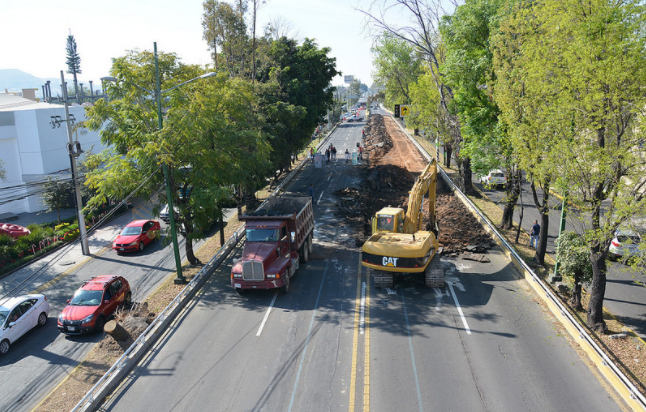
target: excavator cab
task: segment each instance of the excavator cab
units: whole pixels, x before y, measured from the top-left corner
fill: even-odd
[[[401,233],[403,232],[405,216],[404,209],[388,207],[382,209],[376,213],[375,217],[372,220],[372,234],[379,232]]]

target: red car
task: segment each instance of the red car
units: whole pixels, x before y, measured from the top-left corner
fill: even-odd
[[[114,250],[120,253],[137,250],[142,251],[146,245],[159,237],[160,228],[160,224],[158,221],[148,220],[138,220],[131,222],[122,230],[121,234],[117,237],[112,246]]]
[[[129,307],[131,303],[131,292],[129,284],[123,277],[112,275],[101,275],[93,278],[83,284],[75,293],[59,316],[57,324],[59,331],[65,334],[79,334],[103,330],[105,323],[119,306]]]

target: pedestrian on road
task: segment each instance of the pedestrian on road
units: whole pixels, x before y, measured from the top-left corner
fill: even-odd
[[[351,157],[351,155],[348,149],[346,149],[345,154],[346,164],[350,161]]]
[[[536,219],[530,231],[530,242],[529,246],[535,248],[537,248],[538,244],[538,239],[540,232],[541,227],[540,226],[537,221]]]
[[[329,163],[330,162],[330,158],[331,154],[330,148],[327,148],[325,154],[327,158],[327,161],[325,162]]]
[[[309,190],[309,194],[312,199],[313,204],[314,202],[314,188],[313,184],[310,184]]]
[[[363,149],[362,146],[359,146],[358,150],[359,152],[359,162],[361,162],[362,158]]]
[[[332,146],[332,156],[333,160],[337,160],[336,159],[337,150],[335,146]]]
[[[314,151],[313,147],[310,147],[310,156],[313,161],[314,158]]]

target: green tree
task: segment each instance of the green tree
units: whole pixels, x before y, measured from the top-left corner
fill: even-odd
[[[373,55],[374,77],[375,81],[385,86],[385,104],[392,109],[395,104],[410,104],[411,100],[409,86],[417,80],[417,78],[423,74],[423,68],[422,63],[413,45],[385,31],[381,36],[377,38],[376,43],[371,50]]]
[[[56,211],[59,224],[60,222],[60,209],[70,207],[69,199],[72,194],[74,189],[71,180],[67,179],[55,179],[48,175],[46,182],[42,185],[45,191],[41,196],[43,203],[47,208],[47,212]]]
[[[370,11],[359,10],[367,16],[370,26],[378,31],[380,37],[384,32],[413,46],[415,51],[426,63],[438,92],[442,109],[446,112],[446,117],[449,121],[450,133],[445,137],[445,142],[451,141],[451,148],[458,152],[457,160],[459,168],[460,178],[457,184],[465,193],[470,194],[474,192],[472,182],[471,159],[460,151],[462,140],[459,118],[448,109],[453,96],[453,91],[444,79],[444,74],[440,67],[444,59],[444,49],[438,27],[440,23],[439,19],[444,9],[444,0],[398,0],[393,3],[389,0],[379,0],[371,3]],[[409,19],[410,23],[403,25],[393,24],[386,16],[396,10]]]
[[[248,59],[250,51],[250,45],[244,15],[247,9],[246,1],[239,1],[233,6],[227,2],[215,0],[208,0],[203,3],[204,11],[202,19],[203,37],[212,53],[213,60],[216,71],[221,67],[225,68],[231,76],[243,76],[249,74]]]
[[[66,63],[68,68],[67,73],[72,74],[74,79],[74,86],[75,96],[77,99],[79,95],[78,90],[78,86],[77,75],[82,73],[80,65],[81,63],[81,59],[77,51],[77,45],[74,36],[70,33],[67,38],[66,55]]]
[[[541,182],[556,181],[557,187],[569,190],[568,200],[581,209],[593,275],[587,323],[593,330],[604,331],[603,302],[605,292],[608,250],[615,229],[635,217],[646,215],[646,205],[643,188],[646,184],[639,146],[646,132],[641,126],[646,102],[643,86],[646,82],[646,33],[642,30],[646,23],[646,10],[643,2],[636,0],[617,2],[606,0],[593,0],[583,3],[574,0],[548,1],[517,6],[501,27],[506,41],[501,42],[497,74],[499,80],[496,90],[501,93],[497,99],[521,164]]]
[[[328,56],[330,48],[319,48],[313,40],[307,39],[300,45],[293,39],[284,38],[271,42],[268,47],[266,63],[258,68],[258,81],[265,84],[257,90],[261,100],[260,108],[265,120],[265,131],[271,135],[272,154],[271,160],[274,170],[287,170],[291,164],[291,156],[296,154],[308,145],[312,134],[333,103],[335,89],[329,86],[331,81],[338,73],[335,66],[335,58]]]
[[[591,281],[593,276],[592,267],[590,260],[590,250],[586,241],[583,236],[571,231],[565,231],[557,238],[556,245],[556,251],[559,261],[559,273],[572,279],[573,287],[571,303],[577,311],[583,311],[581,300],[582,284]]]
[[[100,204],[107,198],[121,199],[134,192],[149,198],[165,184],[160,168],[163,163],[169,165],[171,191],[178,209],[177,229],[185,239],[186,255],[191,264],[199,263],[193,252],[193,241],[204,237],[210,222],[220,218],[223,204],[229,203],[234,185],[263,178],[270,150],[253,111],[255,100],[250,82],[222,73],[216,77],[192,82],[163,95],[165,118],[162,131],[158,130],[155,98],[139,87],[155,90],[155,75],[153,54],[149,52],[131,52],[126,56],[114,59],[111,75],[119,79],[119,84],[106,84],[110,101],[100,100],[87,110],[87,126],[93,130],[99,130],[104,144],[110,145],[111,149],[90,157],[88,162],[87,184],[98,192],[88,206]],[[200,67],[181,64],[174,54],[159,53],[161,89],[165,90],[202,74]]]
[[[499,121],[500,110],[491,93],[496,83],[493,60],[492,34],[498,32],[498,23],[501,7],[505,4],[510,4],[509,0],[470,0],[457,7],[453,15],[443,17],[440,27],[443,43],[446,49],[446,58],[441,67],[446,84],[453,90],[453,97],[449,106],[450,110],[459,117],[463,141],[461,146],[463,153],[472,160],[471,168],[482,176],[494,169],[505,169],[509,182],[506,186],[505,206],[502,217],[501,228],[512,229],[514,210],[520,194],[520,173],[514,157],[514,153],[509,137],[503,124]]]

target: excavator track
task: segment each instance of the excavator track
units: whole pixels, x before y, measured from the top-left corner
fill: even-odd
[[[436,254],[431,261],[427,267],[425,271],[425,283],[426,287],[437,287],[441,288],[445,286],[444,271],[442,264],[440,260],[439,255]]]
[[[373,270],[373,275],[374,283],[375,287],[380,288],[389,288],[393,287],[394,281],[394,274],[389,272],[381,271],[377,270]]]

